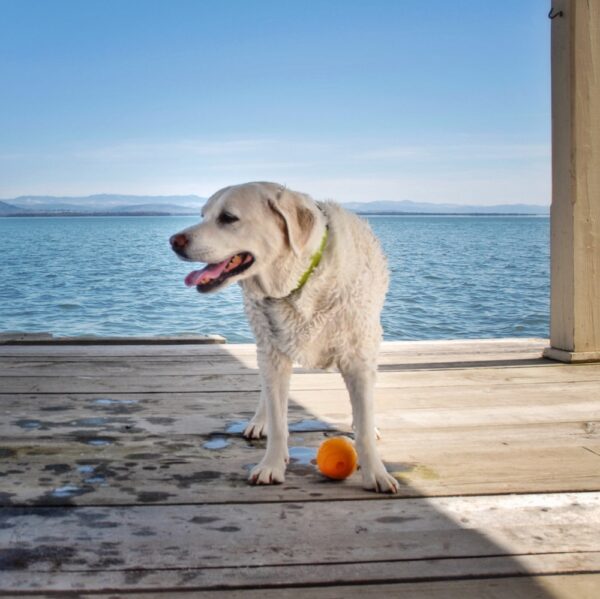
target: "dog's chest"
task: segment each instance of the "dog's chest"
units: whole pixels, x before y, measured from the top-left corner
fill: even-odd
[[[307,314],[302,311],[300,307],[288,301],[276,300],[268,300],[248,306],[248,316],[259,345],[265,348],[272,348],[288,356],[293,360],[307,367],[326,368],[331,366],[333,359],[323,341],[323,323],[321,318],[313,311]]]

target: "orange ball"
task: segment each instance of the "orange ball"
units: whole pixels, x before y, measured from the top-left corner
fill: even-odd
[[[353,444],[347,437],[333,437],[326,440],[320,445],[316,458],[318,469],[322,474],[331,479],[340,480],[344,479],[351,475],[356,469],[357,465],[357,454]]]

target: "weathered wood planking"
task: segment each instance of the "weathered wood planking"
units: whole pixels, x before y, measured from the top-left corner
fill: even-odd
[[[466,435],[461,443],[501,440],[544,445],[580,444],[590,439],[600,440],[600,414],[595,402],[581,402],[564,408],[564,412],[549,409],[545,411],[542,406],[530,409],[490,408],[488,417],[483,407],[471,411],[467,409],[446,410],[424,409],[380,411],[376,419],[385,445],[401,440],[404,446],[407,438],[418,440],[424,433],[443,438],[448,433]],[[251,410],[237,410],[231,413],[220,411],[218,405],[209,411],[201,406],[187,412],[149,407],[136,414],[73,409],[60,417],[54,413],[37,414],[36,418],[31,418],[31,412],[23,409],[4,412],[6,419],[0,422],[0,444],[10,442],[26,443],[52,439],[75,440],[79,437],[108,436],[113,440],[124,443],[142,439],[146,436],[196,435],[199,443],[210,436],[228,436],[247,425]],[[292,432],[332,430],[352,434],[350,414],[336,413],[320,410],[315,413],[299,406],[289,414],[289,426]]]
[[[228,426],[248,420],[258,400],[258,391],[171,392],[164,382],[150,393],[103,393],[0,394],[5,417],[0,426],[3,452],[0,456],[0,473],[4,473],[2,501],[7,504],[74,504],[88,505],[145,501],[172,503],[203,501],[274,501],[286,496],[311,501],[323,496],[323,482],[307,459],[325,436],[321,433],[292,433],[291,443],[295,451],[303,452],[303,463],[292,462],[284,488],[255,490],[244,483],[249,466],[259,461],[264,443],[251,444],[228,432]],[[556,382],[543,378],[535,383],[506,382],[505,368],[486,368],[486,378],[473,385],[471,368],[453,369],[448,381],[445,364],[428,372],[419,372],[408,385],[406,372],[396,373],[399,387],[377,388],[377,422],[385,437],[379,444],[380,451],[401,482],[403,496],[545,491],[592,490],[598,488],[598,458],[592,444],[599,441],[600,404],[597,381],[577,378],[580,373],[597,373],[596,367],[555,367],[551,370],[569,371],[571,380]],[[324,431],[329,426],[348,432],[351,419],[347,394],[342,384],[338,389],[294,389],[290,403],[290,419]],[[81,373],[80,364],[90,369],[119,363],[113,358],[68,356],[49,360],[52,368],[68,367],[71,371]],[[357,476],[343,484],[326,486],[329,497],[348,498],[364,496]],[[254,348],[232,346],[223,358],[236,364],[235,354],[249,354]],[[156,356],[138,358],[137,369],[155,366]],[[298,373],[294,377],[303,381],[339,376]],[[521,349],[526,343],[500,343],[500,348]],[[441,349],[449,352],[463,343],[444,342]],[[230,376],[215,373],[211,376],[223,386]],[[494,344],[476,343],[489,353],[497,352]],[[423,352],[426,366],[436,362],[429,353]],[[181,356],[171,356],[174,365],[182,364]],[[103,376],[113,379],[114,370],[108,368]],[[531,461],[541,466],[530,474]],[[222,449],[208,449],[212,440]],[[9,368],[20,367],[13,357]],[[18,466],[13,466],[14,456],[21,457]],[[510,370],[519,372],[519,360]],[[162,348],[169,357],[171,348]]]
[[[191,368],[195,374],[209,374],[214,372],[231,373],[257,368],[255,347],[232,345],[212,349],[208,346],[201,354],[195,346],[190,346],[190,351],[182,351],[176,347],[173,353],[169,347],[168,352],[147,354],[141,349],[138,354],[124,352],[118,345],[112,354],[111,347],[103,347],[103,352],[90,352],[83,348],[77,354],[73,348],[59,346],[39,349],[29,348],[27,353],[20,352],[14,353],[0,346],[0,375],[15,374],[15,369],[26,374],[40,374],[50,368],[60,368],[62,372],[68,372],[70,367],[96,368],[99,364],[112,369],[117,373],[129,372],[133,369],[150,368],[167,373],[170,365],[179,368]],[[418,366],[455,367],[462,364],[471,366],[530,362],[551,366],[556,364],[541,358],[543,344],[538,343],[510,345],[506,347],[499,345],[479,347],[472,342],[457,347],[451,342],[443,342],[438,351],[421,349],[419,343],[410,343],[407,348],[395,350],[396,343],[383,343],[379,358],[380,367],[399,367],[405,369]],[[81,362],[82,356],[86,356],[86,364]],[[67,354],[64,349],[72,349]]]
[[[2,446],[0,503],[6,505],[92,505],[205,503],[291,501],[314,501],[355,498],[386,499],[362,489],[359,473],[342,482],[327,481],[317,473],[312,462],[318,445],[324,437],[320,432],[290,439],[291,460],[284,485],[269,487],[250,487],[246,481],[249,469],[260,460],[264,450],[263,441],[254,447],[239,438],[226,440],[227,447],[220,450],[209,450],[194,437],[186,436],[165,437],[156,436],[122,442],[112,442],[109,437],[91,437],[92,442],[110,442],[103,446],[89,445],[90,438],[41,440],[30,443],[9,443]],[[554,492],[570,490],[595,490],[600,488],[600,443],[561,445],[514,444],[509,441],[487,441],[482,434],[478,442],[445,444],[444,439],[422,438],[411,447],[412,437],[407,438],[407,448],[400,442],[381,442],[380,451],[389,469],[400,482],[399,497],[424,496],[471,495],[494,493]],[[457,429],[453,435],[460,436],[464,431]]]
[[[250,417],[258,400],[258,391],[246,394],[212,393],[174,393],[120,394],[114,398],[100,394],[10,395],[0,396],[5,417],[0,424],[0,438],[24,435],[32,437],[52,431],[58,433],[88,427],[120,433],[128,431],[127,424],[152,432],[196,432],[200,434],[223,431],[231,421]],[[376,396],[377,423],[384,429],[403,430],[409,428],[563,422],[592,422],[600,420],[600,401],[597,382],[575,382],[562,384],[542,384],[528,387],[510,386],[409,388],[399,391],[392,389],[378,389]],[[308,391],[295,391],[291,394],[289,419],[291,423],[308,418],[318,418],[331,424],[348,423],[351,417],[347,392],[342,389],[320,394]]]
[[[123,359],[117,356],[106,357],[94,356],[86,358],[85,364],[73,357],[26,357],[4,356],[0,357],[0,376],[57,376],[109,374],[122,375],[158,375],[179,374],[183,375],[232,374],[250,374],[257,371],[256,357],[252,356],[226,356],[174,356],[168,359],[160,359],[156,357],[139,357]],[[461,355],[461,362],[446,355],[445,359],[429,360],[429,356],[408,358],[404,360],[393,354],[382,354],[379,359],[379,372],[417,370],[471,368],[478,367],[482,368],[498,366],[541,366],[556,368],[560,366],[556,363],[528,353],[512,354],[508,356],[500,354],[489,354],[483,358],[477,354]],[[296,366],[295,373],[316,373],[320,370],[306,369]]]
[[[74,356],[83,357],[106,356],[118,356],[131,358],[152,356],[157,357],[190,356],[255,356],[257,347],[253,344],[241,344],[207,345],[181,344],[170,346],[154,346],[149,344],[131,345],[126,346],[117,344],[96,346],[55,345],[51,346],[31,345],[25,346],[0,344],[0,356]],[[533,352],[539,356],[548,343],[548,339],[532,338],[508,338],[500,339],[452,340],[382,342],[380,354],[390,353],[403,358],[430,356],[434,360],[447,354],[457,358],[463,353],[478,354],[502,354],[514,352]]]
[[[31,346],[0,358],[0,484],[0,512],[0,596],[43,589],[49,592],[106,593],[105,598],[133,591],[155,596],[234,597],[255,595],[251,588],[274,587],[270,595],[300,597],[314,585],[314,596],[353,596],[370,588],[410,593],[465,593],[533,597],[599,595],[598,579],[580,573],[600,571],[599,531],[600,443],[598,428],[598,369],[557,366],[538,358],[542,344],[528,340],[495,342],[454,342],[432,343],[384,346],[377,398],[378,423],[384,435],[378,449],[402,485],[399,497],[384,497],[362,491],[358,474],[339,484],[326,481],[316,473],[310,458],[332,425],[349,432],[349,402],[339,375],[296,371],[290,404],[292,431],[290,438],[292,460],[284,485],[257,488],[246,485],[247,470],[261,457],[265,442],[248,443],[235,431],[252,415],[258,396],[253,346],[202,347],[199,354],[163,347],[128,358],[129,348],[105,346],[59,355]],[[38,385],[38,393],[7,391],[7,384],[19,379]],[[488,577],[508,577],[505,590]],[[556,574],[570,574],[570,588]],[[191,386],[173,384],[186,378]]]
[[[535,385],[503,384],[495,385],[493,379],[479,386],[466,385],[390,388],[376,388],[376,412],[382,414],[394,409],[406,412],[428,410],[435,413],[473,410],[502,409],[508,413],[518,414],[521,409],[543,409],[546,416],[552,420],[562,413],[567,413],[569,404],[588,404],[592,415],[600,402],[599,384],[595,381],[541,382]],[[9,418],[23,410],[30,416],[34,410],[49,420],[70,421],[79,411],[82,415],[141,414],[148,412],[159,414],[165,412],[173,414],[201,411],[211,411],[234,418],[238,412],[253,411],[260,394],[256,391],[243,393],[190,391],[186,392],[158,391],[147,393],[119,392],[115,394],[87,393],[28,394],[0,393],[1,404]],[[291,412],[306,410],[334,414],[345,417],[350,409],[347,391],[343,389],[329,389],[324,393],[299,389],[292,392],[290,400]]]
[[[260,386],[258,373],[220,375],[216,374],[195,375],[187,374],[110,375],[99,372],[95,375],[85,376],[74,374],[67,376],[4,376],[0,378],[1,393],[101,393],[170,391],[175,392],[220,392],[225,391],[238,392],[257,391]],[[474,368],[431,370],[384,371],[378,374],[377,387],[402,389],[418,386],[422,387],[468,385],[503,384],[534,385],[545,382],[593,381],[600,383],[600,370],[597,365],[569,365],[544,368],[533,366]],[[344,389],[343,381],[339,373],[318,373],[292,375],[291,390],[319,390]]]
[[[369,584],[359,583],[352,585],[285,587],[235,590],[231,589],[206,591],[188,587],[189,590],[168,591],[169,599],[265,599],[327,599],[354,598],[363,599],[367,595],[371,594],[383,597],[400,597],[404,599],[463,599],[467,598],[504,599],[597,599],[600,586],[600,574],[570,574],[564,575],[546,574],[541,576],[499,577],[461,580],[449,578],[439,581]],[[77,593],[77,599],[119,599],[126,595],[87,593]],[[135,599],[165,599],[166,593],[161,591],[140,592],[136,590]],[[26,594],[29,599],[49,599],[47,594]],[[111,573],[108,578],[113,581],[115,576]]]
[[[110,591],[110,599],[126,596],[134,591],[137,598],[139,591],[153,597],[179,597],[178,593],[187,592],[181,596],[203,597],[207,589],[221,589],[205,595],[209,597],[245,597],[248,592],[252,598],[259,596],[251,590],[258,589],[269,597],[282,597],[305,598],[304,592],[316,586],[315,593],[307,596],[319,598],[318,591],[328,585],[330,593],[324,596],[339,599],[345,589],[377,589],[394,581],[406,581],[399,589],[408,588],[421,599],[429,599],[430,584],[440,593],[444,587],[451,589],[461,579],[476,579],[471,585],[458,587],[467,590],[491,590],[491,595],[465,595],[480,598],[514,599],[513,589],[518,587],[524,599],[556,599],[561,596],[576,599],[598,599],[598,576],[588,576],[585,582],[579,582],[582,573],[598,572],[600,565],[597,552],[582,552],[572,553],[554,553],[513,556],[455,558],[431,558],[426,560],[410,561],[307,564],[290,566],[265,566],[248,568],[234,566],[212,569],[166,569],[153,572],[145,569],[122,571],[59,572],[6,572],[1,583],[7,589],[45,588],[55,592],[73,591],[75,597],[88,596],[80,594],[82,590],[97,596],[97,592]],[[545,586],[546,576],[562,574],[572,581],[571,585]],[[501,582],[519,575],[521,584],[503,586]],[[558,587],[563,594],[555,595],[550,591]],[[479,578],[488,579],[486,584],[478,586]],[[491,584],[490,576],[497,581],[497,585]],[[397,589],[397,584],[382,588]],[[578,595],[578,589],[588,594]],[[12,596],[9,591],[4,596]]]
[[[159,567],[163,589],[170,570],[180,579],[182,571],[191,570],[200,576],[204,590],[214,586],[271,585],[309,582],[315,584],[372,580],[432,579],[464,575],[459,565],[489,557],[487,575],[493,567],[502,569],[505,575],[523,573],[522,556],[528,556],[530,574],[544,573],[543,560],[549,555],[566,558],[561,567],[554,558],[552,573],[580,568],[585,561],[588,569],[600,567],[600,493],[417,499],[393,501],[349,501],[341,505],[326,502],[237,505],[201,505],[94,508],[7,508],[2,511],[3,528],[0,534],[0,558],[6,571],[17,570],[18,589],[33,588],[23,574],[61,571],[52,578],[56,582],[83,571],[103,574],[89,577],[89,589],[106,589],[106,572],[136,571],[142,575],[130,577],[130,586],[146,587]],[[11,577],[3,577],[4,590],[11,590]],[[485,564],[478,574],[486,575]]]
[[[6,354],[6,348],[0,347],[0,376],[38,376],[48,374],[65,376],[70,375],[117,374],[134,374],[138,376],[148,374],[247,374],[257,370],[255,351],[254,347],[224,346],[220,349],[211,350],[209,345],[205,349],[214,353],[194,353],[204,346],[190,346],[190,353],[178,351],[171,352],[171,348],[161,354],[137,355],[124,352],[124,348],[115,345],[115,356],[104,353],[88,353],[84,347],[76,354],[76,348],[59,346],[39,349],[40,355],[20,354]],[[553,362],[541,359],[541,345],[525,346],[521,343],[517,349],[503,349],[502,345],[495,349],[491,346],[481,351],[469,346],[467,354],[462,348],[453,349],[453,342],[444,342],[439,353],[431,350],[425,351],[419,349],[398,351],[391,350],[392,343],[385,343],[379,361],[381,370],[409,370],[414,369],[500,366],[529,364],[555,366]],[[22,348],[18,347],[14,349],[35,351],[33,347]],[[112,350],[109,346],[99,348],[106,352]],[[308,372],[297,367],[296,372]],[[70,350],[68,354],[63,354],[65,349]]]
[[[109,418],[85,418],[75,421],[69,426],[36,420],[26,419],[17,421],[22,427],[39,426],[34,431],[17,431],[9,427],[7,434],[3,434],[0,447],[25,447],[33,445],[44,445],[76,443],[100,446],[114,444],[124,446],[133,444],[138,445],[165,438],[190,444],[201,445],[212,439],[219,439],[231,444],[238,441],[249,448],[263,445],[263,441],[246,441],[241,438],[241,434],[229,432],[230,427],[236,431],[249,421],[245,420],[236,421],[224,428],[222,420],[199,414],[188,417],[149,416],[136,420],[134,425],[127,424],[128,420],[121,417]],[[557,421],[542,422],[496,423],[462,425],[446,423],[442,426],[431,426],[407,427],[395,430],[385,427],[378,445],[383,452],[431,452],[432,448],[445,451],[466,450],[477,452],[501,446],[510,446],[514,449],[576,447],[600,442],[600,428],[597,421],[574,420],[561,422]],[[328,425],[320,420],[307,420],[292,421],[290,443],[310,442],[318,444],[324,435],[346,434],[352,437],[353,433],[349,424]],[[93,443],[94,439],[105,439],[105,443]],[[319,431],[323,433],[316,436],[312,434]]]

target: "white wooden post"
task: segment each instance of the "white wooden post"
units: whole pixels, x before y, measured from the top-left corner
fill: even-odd
[[[567,362],[600,361],[600,0],[553,0],[551,15],[556,15],[552,21],[552,172],[551,244],[551,347],[546,349],[545,357]]]

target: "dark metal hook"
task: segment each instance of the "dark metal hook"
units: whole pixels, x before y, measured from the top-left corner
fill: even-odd
[[[555,13],[554,12],[554,8],[552,7],[549,12],[548,14],[548,18],[552,20],[557,17],[563,17],[563,11],[561,10]]]

